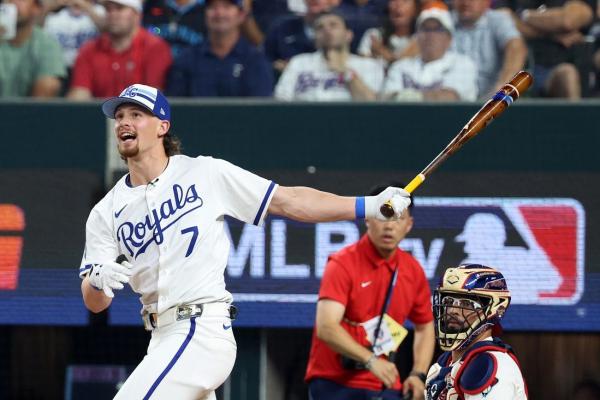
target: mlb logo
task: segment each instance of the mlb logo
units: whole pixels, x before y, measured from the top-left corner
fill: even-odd
[[[556,198],[533,199],[529,198],[417,198],[414,211],[415,225],[412,236],[423,242],[422,247],[429,243],[429,252],[423,265],[431,267],[427,276],[439,276],[445,267],[466,263],[481,264],[497,268],[505,276],[512,298],[512,304],[531,304],[564,305],[577,303],[584,292],[584,261],[585,215],[582,205],[574,199]],[[406,239],[409,243],[401,245],[415,255],[415,239]],[[432,252],[436,256],[432,262]]]

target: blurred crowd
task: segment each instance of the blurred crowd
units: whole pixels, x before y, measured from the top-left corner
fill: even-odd
[[[359,100],[430,101],[475,100],[489,98],[519,70],[526,69],[534,75],[534,85],[528,96],[573,99],[598,96],[600,87],[600,10],[595,0],[344,0],[98,0],[4,0],[0,15],[0,97],[66,97],[75,101],[114,96],[130,84],[141,83],[161,88],[167,95],[178,97],[273,97],[280,100],[331,101]],[[13,22],[7,16],[12,8],[16,15]]]

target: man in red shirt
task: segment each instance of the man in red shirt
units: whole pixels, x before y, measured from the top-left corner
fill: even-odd
[[[138,82],[164,90],[166,75],[172,62],[171,52],[167,43],[162,39],[152,34],[141,27],[141,18],[142,4],[141,0],[109,0],[104,2],[106,10],[106,21],[105,32],[99,37],[85,43],[81,48],[74,65],[70,91],[67,96],[72,99],[81,100],[89,99],[93,97],[103,98],[118,95],[123,88]]]
[[[435,341],[430,289],[422,267],[411,255],[399,249],[398,245],[412,228],[413,219],[410,213],[411,205],[396,222],[380,222],[372,219],[366,220],[367,232],[358,242],[343,249],[330,257],[321,283],[311,350],[305,379],[309,384],[309,395],[311,400],[398,399],[411,392],[414,400],[423,399],[425,374],[429,367],[433,354]],[[402,325],[407,318],[414,324],[413,369],[402,384],[396,365],[384,355],[397,349],[398,339],[405,334]],[[371,194],[380,193],[386,186],[381,186],[374,189]],[[383,320],[379,323],[385,303],[388,303]],[[373,347],[373,338],[376,334],[378,338]]]

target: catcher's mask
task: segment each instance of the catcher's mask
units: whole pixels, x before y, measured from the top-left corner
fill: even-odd
[[[475,264],[471,264],[447,269],[434,293],[433,300],[433,309],[436,327],[436,336],[441,348],[445,351],[457,350],[465,347],[484,330],[497,324],[504,314],[510,303],[510,295],[504,276],[493,268]]]

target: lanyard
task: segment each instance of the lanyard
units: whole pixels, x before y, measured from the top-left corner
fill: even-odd
[[[396,266],[393,274],[387,289],[386,295],[380,315],[379,321],[374,333],[374,337],[372,345],[374,349],[381,329],[381,325],[383,321],[384,316],[389,306],[393,292],[393,288],[394,288],[397,280],[398,270],[399,266]]]

